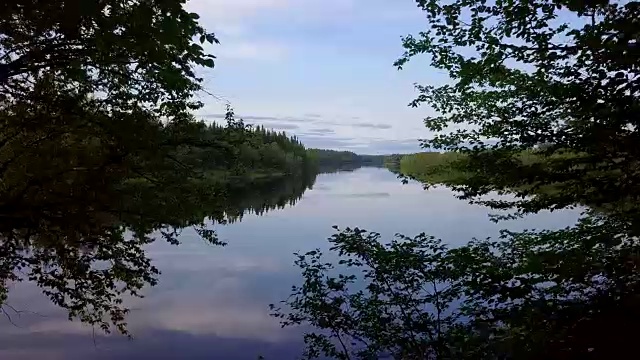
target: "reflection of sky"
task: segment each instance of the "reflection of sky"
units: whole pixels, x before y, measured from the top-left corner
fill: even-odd
[[[300,281],[297,269],[292,266],[294,252],[328,247],[326,240],[333,232],[331,225],[358,227],[382,233],[387,238],[398,231],[411,236],[423,231],[459,245],[473,237],[496,235],[499,228],[557,228],[573,222],[578,214],[567,212],[538,215],[527,220],[497,225],[488,221],[486,209],[454,199],[448,190],[439,188],[425,192],[419,184],[404,185],[392,174],[383,169],[365,168],[350,172],[320,175],[313,190],[308,191],[294,207],[268,213],[264,216],[246,215],[242,222],[218,228],[219,237],[230,244],[224,248],[207,245],[190,230],[184,230],[179,248],[159,242],[149,247],[149,253],[162,273],[159,285],[147,291],[147,298],[131,301],[130,327],[136,337],[132,342],[117,336],[98,336],[94,348],[91,329],[66,320],[64,314],[54,308],[32,287],[22,284],[13,289],[8,303],[20,309],[35,311],[45,316],[23,314],[14,320],[19,328],[0,321],[0,358],[32,359],[114,358],[195,359],[254,359],[261,354],[270,359],[287,359],[299,354],[300,329],[281,330],[277,321],[268,315],[268,305],[286,297],[291,285]]]

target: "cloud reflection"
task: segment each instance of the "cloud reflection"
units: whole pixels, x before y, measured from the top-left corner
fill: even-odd
[[[182,248],[158,242],[149,251],[149,255],[163,272],[158,286],[147,290],[144,299],[127,299],[126,305],[132,309],[128,319],[129,327],[136,338],[146,338],[149,333],[161,331],[205,337],[213,336],[228,339],[240,339],[270,343],[293,341],[295,337],[290,330],[281,330],[278,320],[269,316],[268,304],[278,300],[256,295],[253,286],[260,277],[277,277],[281,267],[271,259],[223,254],[220,248],[207,247],[190,239],[183,239],[186,245]],[[27,314],[14,320],[19,327],[0,322],[0,333],[4,338],[8,336],[43,336],[48,337],[91,336],[94,329],[78,322],[68,321],[65,313],[56,308],[31,284],[25,283],[16,285],[10,294],[8,304],[21,304],[20,310],[30,310],[43,315]],[[5,352],[12,354],[16,351],[0,347],[0,359]],[[101,341],[109,337],[97,333]]]
[[[391,194],[387,192],[372,192],[368,193],[357,193],[331,194],[330,196],[340,197],[345,198],[382,198],[391,196]]]
[[[333,233],[331,225],[356,226],[383,234],[384,240],[390,240],[394,233],[401,232],[410,236],[423,232],[442,238],[453,246],[463,244],[475,236],[495,236],[506,226],[513,230],[536,227],[557,228],[573,223],[579,215],[579,210],[539,214],[520,221],[494,224],[487,220],[487,209],[454,198],[450,190],[439,187],[425,192],[421,185],[413,182],[403,186],[395,175],[383,169],[364,168],[351,172],[320,175],[313,190],[308,191],[296,206],[269,213],[265,216],[247,216],[242,222],[218,228],[220,236],[230,244],[224,248],[208,246],[191,230],[184,230],[178,247],[159,242],[149,246],[149,256],[162,272],[158,286],[148,290],[144,299],[128,300],[133,310],[128,319],[136,339],[129,341],[119,336],[98,336],[96,350],[91,337],[92,329],[67,320],[66,314],[55,308],[35,287],[25,283],[15,284],[10,291],[8,303],[22,310],[36,311],[45,316],[25,314],[15,320],[20,329],[0,320],[0,359],[182,359],[254,359],[261,354],[270,359],[291,359],[299,356],[302,329],[280,330],[277,320],[268,316],[268,304],[284,299],[288,294],[291,285],[301,283],[299,269],[293,266],[293,252],[331,246],[326,240]]]

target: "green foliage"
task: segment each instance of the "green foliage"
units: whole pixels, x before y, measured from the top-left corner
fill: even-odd
[[[121,111],[146,110],[156,116],[185,117],[184,111],[200,105],[190,100],[191,95],[200,88],[200,80],[195,74],[195,66],[213,67],[213,56],[206,53],[200,44],[218,42],[214,36],[197,23],[198,15],[186,12],[183,7],[185,1],[179,0],[157,2],[147,1],[100,1],[96,0],[26,1],[19,0],[2,4],[0,22],[2,61],[0,65],[0,84],[3,90],[3,103],[22,96],[29,97],[35,85],[50,81],[65,90],[76,90],[83,95],[100,93],[98,102],[113,112]],[[200,43],[192,42],[192,38],[200,38]]]
[[[5,300],[11,282],[29,280],[39,285],[52,302],[68,311],[70,317],[109,331],[112,325],[126,334],[124,297],[139,296],[143,286],[156,284],[158,272],[142,249],[159,235],[175,245],[181,228],[192,225],[207,242],[221,244],[204,220],[226,221],[227,212],[237,217],[243,208],[226,203],[238,190],[230,191],[229,183],[249,185],[250,179],[300,172],[307,152],[296,139],[263,130],[250,130],[229,111],[225,127],[195,122],[192,112],[202,106],[196,96],[202,90],[198,67],[214,67],[213,58],[203,47],[218,41],[198,23],[198,15],[185,11],[184,0],[150,1],[102,1],[97,0],[19,1],[3,2],[0,6],[0,245],[0,304]],[[274,150],[268,155],[259,153],[266,147]],[[258,203],[251,205],[262,212],[265,207]]]
[[[329,239],[332,248],[341,258],[337,267],[323,259],[320,249],[297,255],[296,265],[302,269],[304,280],[302,287],[294,287],[290,298],[284,302],[285,310],[271,304],[275,316],[282,319],[283,326],[310,324],[325,331],[305,334],[306,349],[305,358],[311,359],[326,356],[337,359],[416,358],[451,358],[454,354],[448,346],[448,338],[464,328],[459,322],[460,313],[451,311],[452,302],[460,297],[460,291],[444,258],[447,254],[447,250],[440,240],[422,234],[413,239],[399,236],[389,244],[380,243],[380,235],[355,228],[348,228]]]
[[[418,154],[402,158],[400,168],[429,185],[439,183],[450,186],[463,199],[509,213],[494,220],[581,206],[588,207],[575,225],[556,231],[503,231],[499,239],[474,240],[464,246],[450,250],[425,235],[381,245],[377,235],[349,229],[331,238],[342,264],[350,268],[340,275],[314,252],[301,256],[297,263],[303,269],[304,283],[275,315],[282,317],[284,325],[310,324],[324,331],[307,335],[308,357],[326,356],[344,359],[394,358],[547,359],[609,358],[634,352],[635,331],[631,330],[640,319],[638,256],[640,248],[639,165],[640,74],[638,44],[640,9],[639,2],[521,1],[458,1],[416,0],[426,17],[427,28],[416,36],[404,37],[405,54],[395,63],[400,68],[411,59],[424,53],[433,68],[448,72],[452,82],[439,86],[416,86],[420,94],[412,106],[428,105],[437,114],[424,120],[433,137],[423,141],[423,147],[444,152]],[[443,301],[446,316],[441,324],[431,320],[441,312],[428,294],[435,294],[432,278],[450,293]]]
[[[182,1],[151,2],[147,1],[13,1],[0,5],[0,174],[2,181],[0,192],[2,214],[0,280],[5,288],[10,281],[30,280],[38,284],[54,303],[68,310],[69,316],[108,330],[108,321],[124,332],[123,294],[137,295],[145,283],[154,283],[156,272],[140,248],[152,240],[146,236],[149,231],[174,226],[183,208],[177,196],[196,202],[196,194],[212,195],[213,191],[178,185],[176,181],[187,174],[168,155],[167,149],[180,139],[182,129],[191,121],[190,111],[200,106],[192,97],[200,88],[200,79],[194,74],[197,66],[212,66],[212,57],[191,39],[202,35],[208,43],[217,41],[197,23],[197,15],[185,12]],[[149,179],[150,185],[142,189],[127,182],[133,175]],[[124,225],[134,231],[134,237],[124,240]],[[154,198],[148,192],[163,189]],[[161,211],[176,205],[176,211]]]
[[[400,172],[401,162],[402,158],[406,155],[400,154],[389,154],[391,155],[386,155],[383,162],[384,167],[395,173],[399,173]]]
[[[398,172],[413,179],[421,182],[427,187],[435,185],[463,186],[473,178],[473,166],[470,157],[461,152],[422,152],[403,156],[400,162]],[[514,154],[514,160],[530,166],[546,167],[550,158],[567,158],[573,155],[568,153],[556,154],[549,157],[541,154],[541,149],[533,149]],[[537,183],[521,184],[517,187],[505,188],[504,192],[518,193],[520,191],[527,191],[530,197],[545,196],[557,191],[557,183],[544,185]]]
[[[240,119],[236,119],[230,108],[226,117],[226,124],[222,125],[214,123],[193,122],[189,130],[189,142],[182,142],[175,150],[173,155],[180,163],[194,167],[205,175],[210,180],[217,178],[221,181],[227,181],[229,176],[237,177],[247,177],[283,175],[298,173],[310,166],[306,149],[295,136],[290,136],[283,132],[278,132],[260,127],[254,128],[246,124]]]
[[[637,199],[638,137],[639,89],[637,45],[634,40],[639,28],[637,20],[640,11],[637,3],[536,1],[523,3],[501,2],[490,4],[480,1],[443,3],[433,0],[419,0],[418,4],[428,18],[429,28],[417,37],[409,36],[404,39],[406,54],[395,64],[401,67],[415,55],[428,54],[431,66],[448,72],[453,82],[442,86],[417,86],[421,94],[411,105],[427,104],[441,115],[425,118],[426,127],[438,134],[423,143],[430,148],[466,153],[469,160],[459,165],[472,176],[465,184],[454,187],[471,200],[493,191],[517,190],[515,201],[482,202],[492,207],[513,208],[524,213],[550,208],[559,209],[578,203],[600,203],[625,202]],[[542,144],[544,161],[530,163],[517,158],[522,151],[529,151]],[[554,185],[557,189],[554,195],[530,198],[538,186]],[[636,211],[625,208],[624,212],[631,217],[637,217]]]
[[[406,155],[401,158],[399,165],[399,172],[402,174],[419,181],[427,185],[443,184],[448,185],[461,185],[468,178],[468,174],[464,173],[455,167],[455,162],[459,160],[463,157],[459,153],[447,152],[443,153],[435,152],[423,152],[419,153]]]
[[[638,300],[637,244],[622,246],[622,240],[608,237],[608,230],[621,226],[609,218],[594,214],[581,220],[575,227],[554,231],[502,232],[500,240],[475,240],[460,248],[448,248],[441,240],[422,234],[412,238],[399,235],[388,244],[381,243],[379,234],[348,228],[328,239],[340,260],[336,264],[325,259],[318,249],[298,256],[295,264],[301,268],[304,280],[303,285],[292,289],[291,296],[279,306],[271,305],[273,315],[281,319],[283,326],[311,325],[318,330],[305,334],[306,349],[305,358],[367,359],[378,358],[411,359],[526,359],[607,358],[614,354],[631,350],[636,333],[628,330],[640,319]]]

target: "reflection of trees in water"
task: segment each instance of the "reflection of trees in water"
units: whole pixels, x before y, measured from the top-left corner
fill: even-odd
[[[358,164],[337,164],[333,165],[322,165],[318,167],[318,173],[331,173],[348,172],[352,172],[362,167],[362,165]],[[372,166],[375,167],[379,167],[377,166]]]
[[[216,184],[211,184],[207,194],[202,196],[198,202],[192,199],[185,199],[179,208],[174,209],[181,220],[174,222],[171,228],[162,228],[163,232],[179,233],[182,228],[195,227],[200,231],[205,231],[199,227],[207,219],[219,224],[240,222],[245,214],[254,214],[261,215],[269,211],[295,205],[300,200],[307,189],[311,189],[315,182],[318,173],[311,171],[305,171],[300,173],[281,176],[275,176],[251,180],[240,178]],[[207,229],[206,231],[213,231],[213,229]]]
[[[259,180],[237,179],[222,183],[204,179],[176,179],[177,187],[160,188],[145,180],[128,181],[121,191],[126,202],[123,213],[117,219],[107,219],[101,224],[91,224],[91,229],[100,229],[101,233],[81,232],[83,218],[71,218],[78,227],[41,229],[38,233],[28,228],[22,232],[15,230],[7,232],[0,237],[0,312],[11,312],[11,307],[4,305],[13,283],[19,281],[33,281],[53,303],[68,311],[70,317],[99,327],[106,331],[112,323],[122,332],[126,332],[126,316],[129,310],[123,305],[122,298],[129,295],[137,296],[143,287],[156,284],[159,272],[147,256],[144,247],[160,237],[177,244],[181,229],[192,226],[208,243],[219,244],[214,229],[203,224],[206,218],[218,223],[240,221],[245,213],[261,213],[295,204],[315,181],[316,173],[304,173]],[[156,222],[155,213],[167,214],[162,222]],[[188,180],[190,186],[178,186]],[[176,198],[168,204],[166,198]],[[160,196],[160,191],[171,195]]]
[[[275,178],[254,183],[248,186],[237,186],[232,185],[227,188],[228,200],[224,218],[225,222],[232,223],[241,221],[245,214],[254,214],[261,215],[271,210],[282,209],[286,207],[295,205],[302,197],[305,191],[311,188],[315,182],[316,177],[316,173],[305,173],[300,175]]]

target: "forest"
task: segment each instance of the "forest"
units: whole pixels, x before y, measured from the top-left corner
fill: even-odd
[[[430,152],[424,152],[402,155],[391,170],[394,172],[426,184],[442,184],[446,185],[461,184],[468,177],[464,170],[460,167],[456,167],[464,158],[463,154],[452,152]]]
[[[309,153],[314,162],[316,163],[321,167],[343,167],[378,166],[382,166],[384,161],[385,155],[362,155],[349,151],[343,151],[323,149],[309,149]]]
[[[309,161],[317,166],[320,172],[330,172],[338,170],[348,170],[366,166],[375,167],[385,167],[392,169],[397,161],[403,156],[398,154],[373,155],[359,154],[349,151],[345,151],[325,149],[316,149],[312,148],[308,149]]]
[[[294,254],[303,279],[282,302],[270,308],[283,327],[304,329],[304,358],[365,359],[620,359],[635,353],[640,317],[640,87],[640,4],[636,1],[551,1],[415,0],[426,28],[401,38],[404,51],[393,65],[400,71],[418,57],[449,80],[416,85],[412,108],[429,107],[423,123],[431,135],[421,143],[428,152],[406,156],[359,155],[346,151],[306,149],[297,137],[245,124],[228,108],[225,124],[209,124],[195,120],[211,90],[204,87],[203,71],[214,69],[218,39],[181,0],[145,1],[18,0],[0,3],[0,312],[8,316],[6,301],[16,282],[30,282],[69,317],[100,331],[129,335],[127,297],[142,297],[143,290],[158,283],[160,273],[147,254],[147,246],[158,240],[178,245],[181,229],[192,226],[206,243],[223,246],[210,222],[237,222],[246,211],[260,213],[297,201],[322,167],[386,166],[430,186],[443,183],[459,199],[487,208],[496,223],[542,213],[580,208],[580,217],[573,225],[558,229],[502,230],[497,238],[473,238],[457,247],[426,233],[383,239],[381,234],[355,227],[335,228],[326,257],[319,248]]]
[[[278,132],[267,129],[263,126],[252,127],[244,124],[243,119],[235,119],[233,112],[228,112],[225,124],[197,122],[192,125],[193,129],[192,139],[189,140],[192,145],[182,145],[176,149],[174,156],[180,163],[190,165],[202,172],[213,180],[217,178],[225,179],[230,176],[244,178],[250,180],[262,177],[284,176],[299,173],[311,165],[311,160],[303,144],[294,136],[290,136],[284,132]]]
[[[472,163],[475,159],[461,151],[437,152],[431,151],[402,155],[396,165],[389,168],[402,176],[421,182],[426,186],[438,185],[460,186],[470,181],[473,176],[474,169]],[[558,151],[551,155],[545,155],[546,146],[536,145],[529,149],[521,150],[510,159],[514,167],[521,166],[534,167],[542,169],[552,166],[556,162],[564,162],[579,158],[579,154],[568,151]],[[525,183],[514,185],[511,190],[527,191],[529,196],[541,196],[556,193],[562,190],[562,184],[558,182],[547,184]],[[491,150],[487,150],[481,155],[486,157],[491,156]],[[593,177],[598,172],[590,172]],[[599,204],[600,209],[604,204]]]

